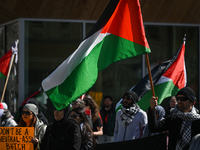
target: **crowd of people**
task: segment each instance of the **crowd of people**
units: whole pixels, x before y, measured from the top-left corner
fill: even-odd
[[[0,103],[0,127],[34,127],[34,137],[32,137],[31,141],[34,145],[34,149],[43,150],[67,149],[72,150],[94,150],[95,145],[104,143],[119,142],[143,138],[156,135],[162,133],[166,133],[168,140],[167,149],[172,150],[188,150],[200,149],[200,131],[199,127],[200,123],[200,116],[197,110],[194,106],[196,101],[195,92],[189,87],[184,87],[178,91],[176,95],[171,97],[170,102],[170,108],[165,110],[161,105],[158,105],[158,97],[153,96],[150,100],[150,107],[145,113],[138,105],[138,95],[132,91],[125,92],[122,98],[123,99],[121,109],[116,112],[115,108],[113,104],[113,100],[111,96],[104,96],[102,103],[103,104],[100,111],[96,103],[90,96],[86,96],[83,99],[79,98],[70,105],[61,110],[57,110],[54,106],[53,115],[54,113],[54,122],[49,123],[44,114],[40,111],[37,99],[32,99],[18,110],[18,113],[14,118],[11,114],[6,103]]]

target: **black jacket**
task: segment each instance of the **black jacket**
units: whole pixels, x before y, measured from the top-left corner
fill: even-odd
[[[71,119],[67,119],[60,123],[61,122],[55,122],[52,124],[48,125],[46,132],[41,142],[40,150],[76,150],[80,150],[81,144],[81,132],[79,124],[75,121]]]
[[[64,116],[61,120],[57,121],[56,120],[51,124],[47,126],[46,132],[41,142],[40,149],[41,150],[80,150],[82,141],[80,125],[74,120],[73,119],[69,119],[69,116],[71,112],[71,110],[70,106],[67,106],[64,110]]]
[[[155,109],[153,112],[150,108],[148,111],[148,123],[150,132],[154,133],[159,132],[165,131],[169,131],[169,139],[168,150],[175,150],[176,146],[176,143],[179,138],[180,138],[180,134],[179,134],[181,129],[182,123],[182,119],[178,118],[172,118],[172,115],[170,115],[161,121],[157,121],[155,113]],[[189,146],[190,145],[186,146],[185,146],[183,150],[188,150]]]
[[[103,124],[103,135],[106,135],[113,136],[114,132],[115,122],[115,117],[116,115],[114,107],[111,107],[110,110],[106,111],[104,106],[100,111],[100,114],[102,118]]]

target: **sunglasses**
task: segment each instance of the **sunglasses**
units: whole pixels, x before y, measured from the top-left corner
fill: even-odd
[[[22,111],[22,115],[25,115],[23,114],[27,115],[31,115],[32,113],[29,111]]]
[[[186,97],[180,97],[176,96],[176,100],[179,101],[177,100],[183,101],[187,101],[189,99]]]
[[[75,119],[76,118],[80,116],[75,114],[73,115],[70,116],[70,117]]]
[[[123,96],[122,99],[125,100],[123,99],[129,100],[133,100],[132,96],[128,95],[129,96]]]

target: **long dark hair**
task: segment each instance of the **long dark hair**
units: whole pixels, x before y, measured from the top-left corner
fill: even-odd
[[[95,139],[93,134],[92,134],[93,132],[92,127],[90,125],[84,109],[80,107],[78,107],[73,109],[72,108],[72,113],[73,111],[79,115],[79,117],[83,119],[81,123],[83,123],[82,130],[82,137],[83,143],[89,144],[87,143],[90,142],[92,138],[93,146],[95,145]]]
[[[83,99],[85,103],[85,106],[90,106],[91,112],[92,114],[91,118],[92,116],[92,121],[93,123],[98,119],[99,115],[98,104],[97,106],[96,102],[91,98],[86,97]]]

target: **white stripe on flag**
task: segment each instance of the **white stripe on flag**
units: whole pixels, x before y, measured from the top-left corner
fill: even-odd
[[[166,82],[172,81],[173,80],[169,78],[164,76],[161,76],[161,77],[157,83],[156,84],[156,85]]]
[[[61,65],[42,82],[42,86],[45,92],[46,91],[47,91],[54,87],[58,86],[59,85],[64,82],[64,81],[82,61],[92,50],[97,44],[101,42],[104,38],[110,34],[111,33],[107,33],[101,34],[102,29],[98,31],[90,37],[82,42],[73,54],[68,57]]]

